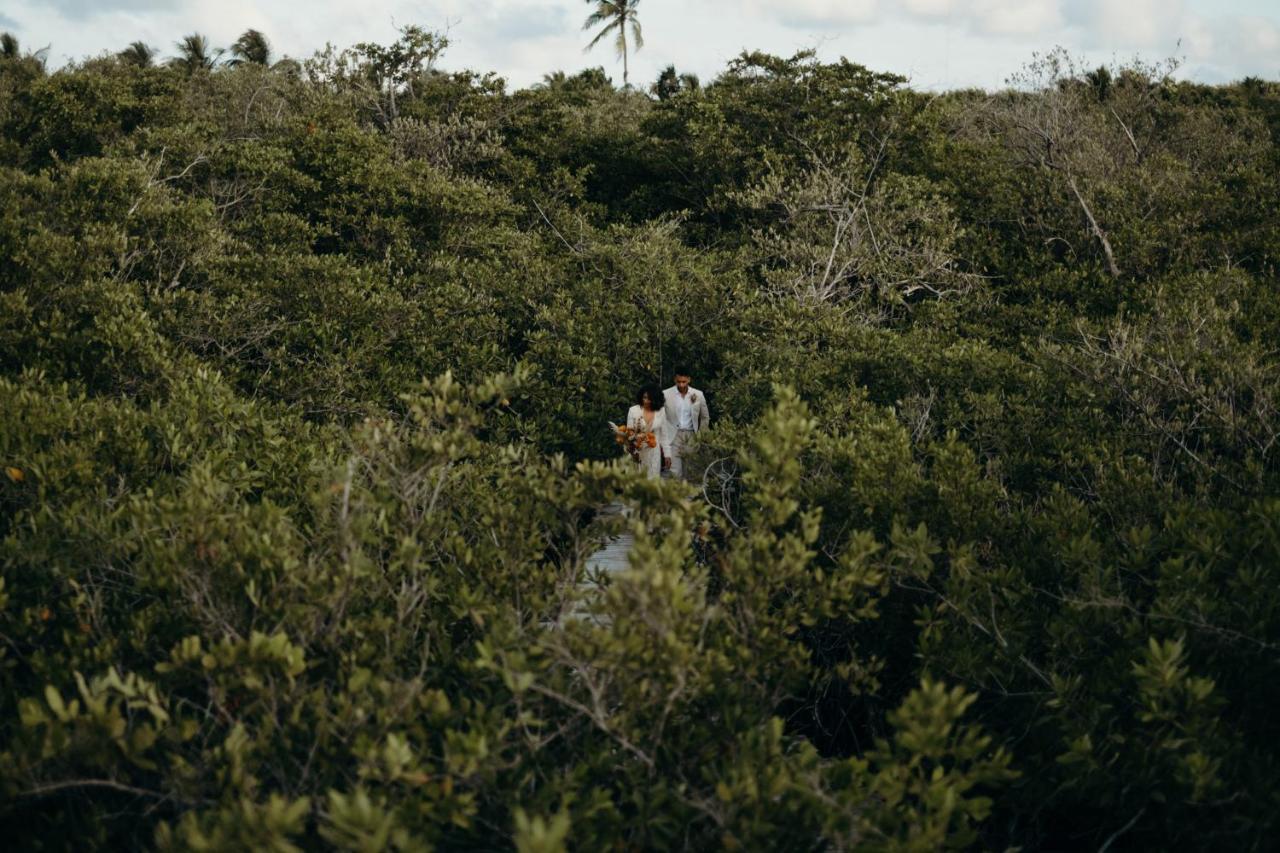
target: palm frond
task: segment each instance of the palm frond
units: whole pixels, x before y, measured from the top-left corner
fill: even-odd
[[[149,67],[153,64],[156,53],[155,49],[141,41],[134,41],[125,49],[119,52],[117,56],[126,63],[142,67]]]
[[[589,51],[592,48],[614,29],[619,27],[619,23],[615,18],[608,26],[601,30],[587,46],[585,50]]]
[[[232,58],[228,64],[237,65],[248,63],[270,65],[271,51],[270,42],[262,32],[254,29],[248,29],[240,36],[231,48]]]
[[[589,15],[584,22],[582,29],[585,31],[605,22],[613,20],[614,16],[602,13],[599,9]]]
[[[185,37],[177,43],[178,55],[171,61],[172,65],[184,68],[190,73],[214,68],[225,51],[221,49],[212,49],[206,37],[198,33],[193,33]]]

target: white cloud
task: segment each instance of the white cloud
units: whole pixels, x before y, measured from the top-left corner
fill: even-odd
[[[1216,82],[1236,80],[1246,76],[1256,76],[1273,80],[1280,79],[1280,23],[1262,18],[1249,17],[1203,23],[1206,33],[1203,45],[1194,52],[1188,51],[1189,57],[1197,63],[1188,70],[1192,76]]]
[[[1196,57],[1214,55],[1216,40],[1211,27],[1205,20],[1197,16],[1188,16],[1182,30],[1179,34],[1179,49],[1183,51],[1189,56]],[[1166,46],[1166,49],[1171,51],[1174,49]]]
[[[970,15],[978,32],[1000,35],[1038,35],[1047,33],[1060,26],[1062,21],[1058,0],[975,0]]]
[[[822,25],[833,27],[855,24],[882,23],[891,18],[902,17],[948,22],[952,26],[993,34],[1025,34],[1042,32],[1061,24],[1060,0],[902,0],[890,5],[882,5],[874,0],[747,0],[747,7],[787,26],[809,26]]]
[[[111,2],[99,2],[99,0],[46,0],[45,7],[56,11],[68,20],[81,21],[105,14],[124,11],[154,11],[161,12],[181,8],[183,4],[182,0],[111,0]]]
[[[926,19],[935,18],[949,18],[955,13],[957,5],[956,0],[902,0],[901,6],[909,15]]]
[[[1185,0],[1130,0],[1122,4],[1106,0],[1068,0],[1066,15],[1076,34],[1075,42],[1081,49],[1109,51],[1125,60],[1128,55],[1141,55],[1156,61],[1170,56],[1186,61],[1178,75],[1210,82],[1224,82],[1250,74],[1276,79],[1280,74],[1280,21],[1259,16],[1227,16],[1208,18],[1189,7]]]
[[[877,0],[791,0],[785,3],[778,3],[773,0],[748,0],[746,6],[758,13],[763,13],[775,18],[788,26],[810,27],[819,26],[835,27],[869,23],[877,18],[880,10]]]
[[[1120,4],[1113,0],[1071,0],[1066,4],[1065,16],[1072,24],[1079,28],[1082,42],[1088,47],[1121,47],[1131,49],[1156,49],[1171,50],[1178,40],[1190,32],[1194,23],[1193,17],[1182,0],[1128,0]]]
[[[1221,29],[1225,42],[1233,55],[1240,54],[1249,59],[1264,63],[1269,61],[1274,68],[1280,68],[1280,24],[1261,18],[1244,18],[1223,23]]]

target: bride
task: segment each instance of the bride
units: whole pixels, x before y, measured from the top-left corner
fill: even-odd
[[[637,462],[649,478],[659,478],[671,451],[667,445],[667,432],[665,415],[663,409],[665,398],[661,390],[655,385],[650,384],[640,388],[636,396],[636,403],[630,407],[627,418],[627,427],[638,433],[652,433],[656,435],[655,447],[641,445]]]

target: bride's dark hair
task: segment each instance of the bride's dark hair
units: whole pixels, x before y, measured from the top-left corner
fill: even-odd
[[[655,384],[650,383],[640,387],[636,394],[635,403],[643,407],[644,396],[648,394],[650,401],[650,408],[655,411],[661,410],[664,407],[665,397],[662,390]]]

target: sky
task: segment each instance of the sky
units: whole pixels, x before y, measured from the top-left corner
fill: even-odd
[[[741,51],[757,49],[784,56],[809,48],[828,61],[842,56],[876,70],[906,75],[915,89],[999,88],[1036,54],[1061,45],[1088,66],[1178,58],[1178,76],[1216,84],[1251,76],[1280,81],[1280,0],[871,0],[640,0],[638,10],[646,45],[631,58],[631,84],[648,85],[667,64],[710,81]],[[547,72],[602,66],[620,83],[621,65],[608,38],[589,53],[583,51],[592,36],[581,28],[594,3],[581,0],[261,0],[0,0],[0,29],[15,33],[26,50],[48,46],[51,67],[122,48],[139,39],[172,56],[176,40],[191,32],[204,33],[216,45],[228,45],[247,27],[266,32],[277,52],[302,59],[330,42],[341,48],[361,41],[394,42],[397,26],[413,24],[448,33],[451,44],[440,66],[498,72],[514,89],[537,83]]]

